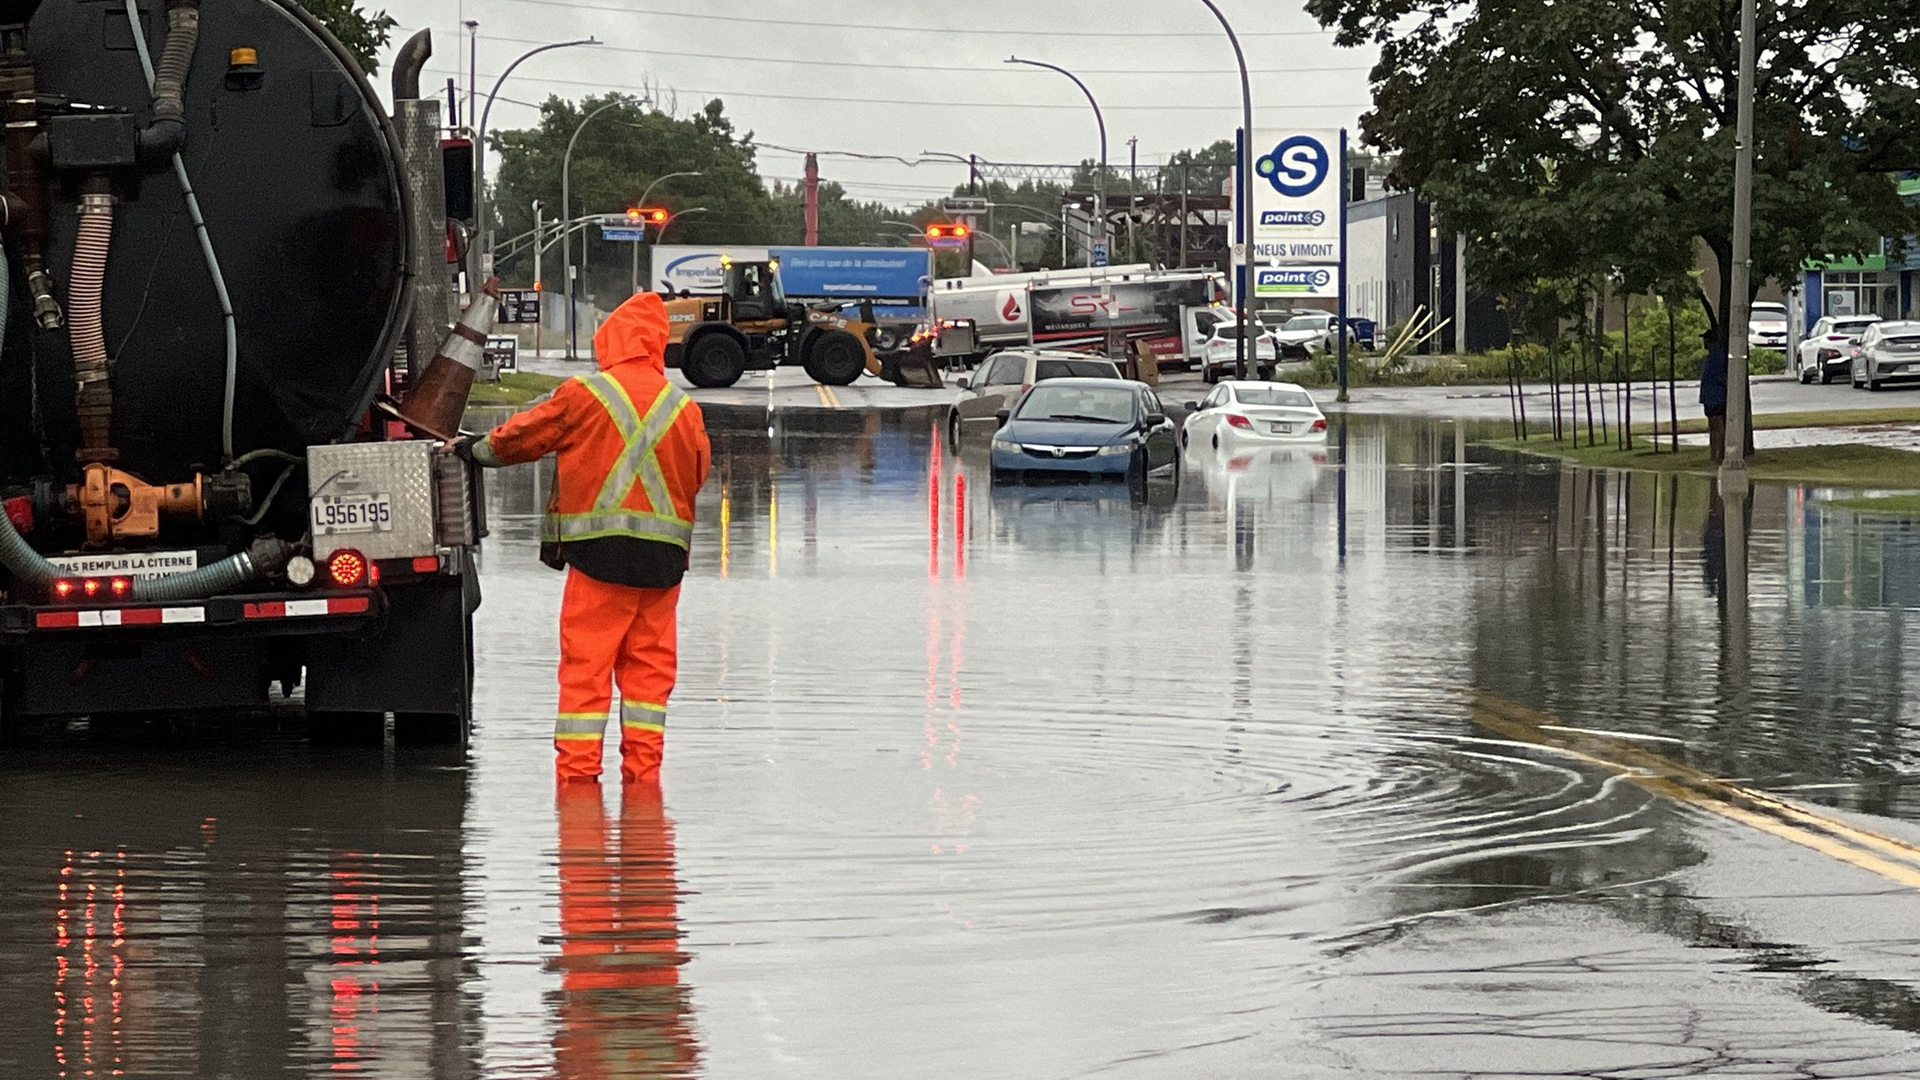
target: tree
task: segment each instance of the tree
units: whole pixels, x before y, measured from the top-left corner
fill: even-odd
[[[759,244],[783,242],[779,211],[758,174],[751,133],[737,136],[718,98],[690,116],[678,117],[636,97],[611,94],[574,103],[552,96],[543,106],[538,127],[489,133],[490,146],[499,157],[491,200],[503,254],[509,247],[504,241],[533,228],[532,201],[539,200],[549,224],[561,216],[562,170],[567,144],[579,130],[571,162],[569,215],[617,214],[637,204],[652,182],[673,173],[698,172],[698,176],[679,177],[654,186],[650,201],[676,211],[702,205],[706,212],[671,222],[668,243]],[[626,297],[629,283],[631,247],[601,240],[595,228],[576,234],[572,253],[589,268],[583,291],[588,295]],[[530,257],[501,260],[502,276],[531,280]],[[583,119],[609,103],[611,107],[580,129]],[[558,263],[549,263],[549,277],[559,279]]]
[[[1717,335],[1724,337],[1730,293],[1733,146],[1740,4],[1723,0],[1561,0],[1539,4],[1476,0],[1442,6],[1419,0],[1308,0],[1307,8],[1347,46],[1378,41],[1381,58],[1371,74],[1376,106],[1361,120],[1365,142],[1399,156],[1391,181],[1431,198],[1445,229],[1470,234],[1481,276],[1505,283],[1593,279],[1617,271],[1630,291],[1687,281],[1702,243],[1719,266],[1718,296],[1695,289]],[[1809,257],[1877,252],[1880,239],[1911,233],[1920,216],[1897,196],[1895,171],[1920,165],[1920,46],[1910,5],[1886,0],[1776,0],[1760,6],[1752,279],[1790,278]]]
[[[303,6],[330,30],[370,77],[376,72],[378,65],[377,51],[388,43],[391,30],[397,25],[396,20],[383,10],[370,14],[365,13],[350,0],[301,0]]]

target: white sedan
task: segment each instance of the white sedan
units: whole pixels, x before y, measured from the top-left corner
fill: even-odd
[[[1276,382],[1230,381],[1221,383],[1202,401],[1189,403],[1190,414],[1186,419],[1182,434],[1182,447],[1282,445],[1325,442],[1327,435],[1327,421],[1307,391],[1296,384]]]

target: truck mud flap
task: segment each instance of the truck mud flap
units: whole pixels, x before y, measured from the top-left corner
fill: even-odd
[[[360,713],[419,713],[470,718],[474,665],[471,618],[480,601],[477,578],[470,573],[454,577],[437,577],[387,588],[387,616],[363,634],[318,638],[309,643],[306,698],[309,711]]]

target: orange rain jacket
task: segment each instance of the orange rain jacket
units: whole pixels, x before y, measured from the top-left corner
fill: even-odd
[[[487,465],[515,464],[557,453],[557,479],[542,527],[543,555],[553,554],[550,565],[567,565],[605,583],[645,588],[669,588],[679,584],[686,569],[698,491],[710,471],[710,446],[699,407],[665,376],[664,355],[670,325],[660,296],[641,292],[622,304],[599,329],[594,340],[600,371],[566,380],[547,400],[500,425],[474,451],[475,460]]]

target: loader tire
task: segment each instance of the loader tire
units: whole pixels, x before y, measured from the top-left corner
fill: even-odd
[[[817,383],[833,386],[844,386],[853,383],[865,369],[865,350],[859,338],[844,330],[829,330],[821,333],[813,342],[804,364],[804,370]]]
[[[697,387],[710,389],[732,387],[745,372],[746,354],[742,345],[732,337],[716,333],[700,339],[689,349],[682,365],[683,374]]]

